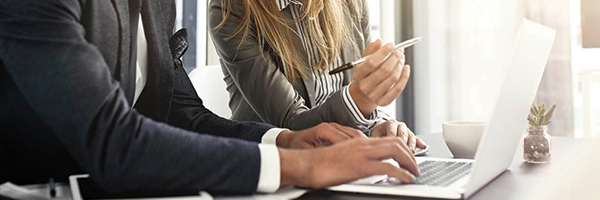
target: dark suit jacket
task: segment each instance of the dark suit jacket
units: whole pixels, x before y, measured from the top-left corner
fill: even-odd
[[[21,184],[45,182],[50,176],[64,181],[69,174],[88,173],[104,189],[117,192],[130,191],[194,191],[201,190],[247,193],[256,191],[260,165],[260,154],[256,143],[271,126],[262,124],[231,121],[218,117],[204,107],[181,66],[175,67],[169,45],[169,38],[172,34],[175,14],[174,1],[166,0],[1,0],[0,8],[0,182],[9,181]],[[136,52],[137,18],[140,9],[148,43],[148,81],[135,109],[131,109],[134,88]]]

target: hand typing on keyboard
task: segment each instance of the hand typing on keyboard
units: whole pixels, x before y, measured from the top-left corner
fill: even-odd
[[[386,175],[408,183],[413,182],[420,173],[415,159],[407,145],[399,137],[387,137],[383,138],[360,138],[352,139],[337,143],[331,146],[303,151],[280,149],[281,167],[282,177],[291,177],[295,178],[291,180],[282,179],[281,185],[284,186],[291,184],[316,188],[322,188],[349,182],[358,179],[375,175]],[[380,162],[386,159],[392,159],[399,164],[396,166],[388,162]],[[293,160],[287,160],[287,158],[293,158]],[[285,155],[292,153],[296,155]]]
[[[472,163],[453,161],[425,161],[421,163],[420,162],[419,167],[421,172],[421,176],[417,178],[415,184],[427,185],[436,186],[446,186],[468,174],[471,171]],[[404,183],[402,181],[393,177],[389,177],[380,180],[374,183],[376,184],[391,185],[399,185]]]

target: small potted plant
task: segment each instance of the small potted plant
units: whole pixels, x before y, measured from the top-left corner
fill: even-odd
[[[524,152],[523,157],[527,162],[534,163],[545,163],[551,161],[550,146],[551,136],[547,132],[547,126],[551,121],[552,116],[556,107],[555,103],[548,111],[545,104],[541,104],[537,105],[533,104],[529,112],[531,112],[527,119],[529,121],[529,125],[527,128],[527,133],[524,138]]]

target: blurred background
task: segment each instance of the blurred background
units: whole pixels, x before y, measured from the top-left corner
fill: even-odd
[[[510,64],[517,30],[523,18],[528,19],[555,29],[557,33],[553,48],[536,99],[536,103],[558,104],[549,128],[550,135],[583,138],[600,138],[600,0],[503,0],[481,1],[459,0],[368,0],[373,40],[380,38],[384,41],[395,43],[422,35],[426,40],[406,50],[407,61],[412,67],[412,77],[407,88],[395,103],[384,108],[393,118],[406,122],[416,134],[441,132],[441,122],[452,120],[466,120],[487,121],[491,115],[507,69]],[[199,94],[211,110],[224,117],[232,116],[227,105],[228,97],[215,50],[207,30],[207,1],[185,0],[176,0],[178,9],[177,28],[186,27],[190,33],[191,47],[183,58],[186,68]]]

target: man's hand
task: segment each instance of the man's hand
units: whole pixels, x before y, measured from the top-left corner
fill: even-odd
[[[427,146],[420,138],[416,137],[412,131],[407,127],[405,123],[401,122],[396,122],[398,121],[392,119],[381,123],[375,126],[371,132],[371,137],[380,137],[393,136],[397,136],[405,142],[410,150],[414,153],[415,151],[415,147],[418,147],[424,150]]]
[[[314,127],[300,131],[283,131],[277,136],[276,142],[278,147],[289,148],[301,148],[305,149],[310,148],[315,148],[337,143],[346,140],[353,138],[367,138],[361,131],[348,127],[343,126],[335,123],[322,123]]]
[[[279,149],[281,166],[281,187],[292,185],[303,186],[314,188],[322,188],[341,184],[358,179],[374,175],[388,175],[409,183],[415,181],[415,176],[419,176],[419,171],[418,166],[413,156],[405,142],[396,137],[386,137],[384,138],[360,138],[348,140],[339,143],[328,147],[306,150],[301,150]],[[391,158],[400,164],[400,168],[388,163],[380,162],[383,160]]]

